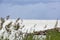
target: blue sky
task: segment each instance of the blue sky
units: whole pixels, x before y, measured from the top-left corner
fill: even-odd
[[[4,17],[8,15],[12,16],[11,17],[11,18],[15,18],[19,17],[23,19],[58,19],[56,18],[60,19],[60,0],[0,0],[0,17]]]

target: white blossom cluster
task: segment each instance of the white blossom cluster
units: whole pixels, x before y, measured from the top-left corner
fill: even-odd
[[[15,20],[17,21],[15,21],[11,20],[13,21],[8,21],[10,20],[8,15],[6,18],[2,18],[1,16],[0,21],[0,40],[18,40],[22,39],[23,35],[22,31],[21,31],[24,26],[22,23],[24,21],[19,18]]]

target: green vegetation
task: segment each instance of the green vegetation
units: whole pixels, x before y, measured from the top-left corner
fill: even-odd
[[[46,40],[60,40],[60,32],[59,32],[55,30],[48,30],[46,36]]]
[[[23,39],[24,40],[33,40],[33,36],[35,35],[32,34],[28,34],[30,35],[26,35]]]
[[[42,39],[43,40],[60,40],[60,32],[59,32],[55,30],[47,30],[46,37],[46,39]],[[24,40],[34,40],[36,39],[33,39],[34,35],[33,34],[29,34],[31,35],[25,36]],[[40,38],[39,39],[38,36],[36,40],[41,40]]]

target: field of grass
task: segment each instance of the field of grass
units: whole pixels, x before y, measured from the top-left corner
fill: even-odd
[[[60,32],[59,32],[55,30],[48,30],[46,35],[46,39],[41,39],[43,40],[60,40]],[[37,36],[37,39],[33,39],[33,36],[35,35],[30,34],[30,35],[25,37],[24,40],[42,40],[39,38]]]
[[[59,32],[55,30],[48,30],[46,36],[46,40],[60,40],[60,32]]]

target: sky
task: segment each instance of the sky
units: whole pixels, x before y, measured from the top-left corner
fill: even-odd
[[[0,17],[4,17],[8,15],[10,15],[10,17],[14,19],[14,18],[18,18],[19,17],[23,19],[42,19],[47,20],[45,19],[51,20],[49,19],[53,20],[58,18],[59,20],[60,18],[60,0],[0,0]]]

